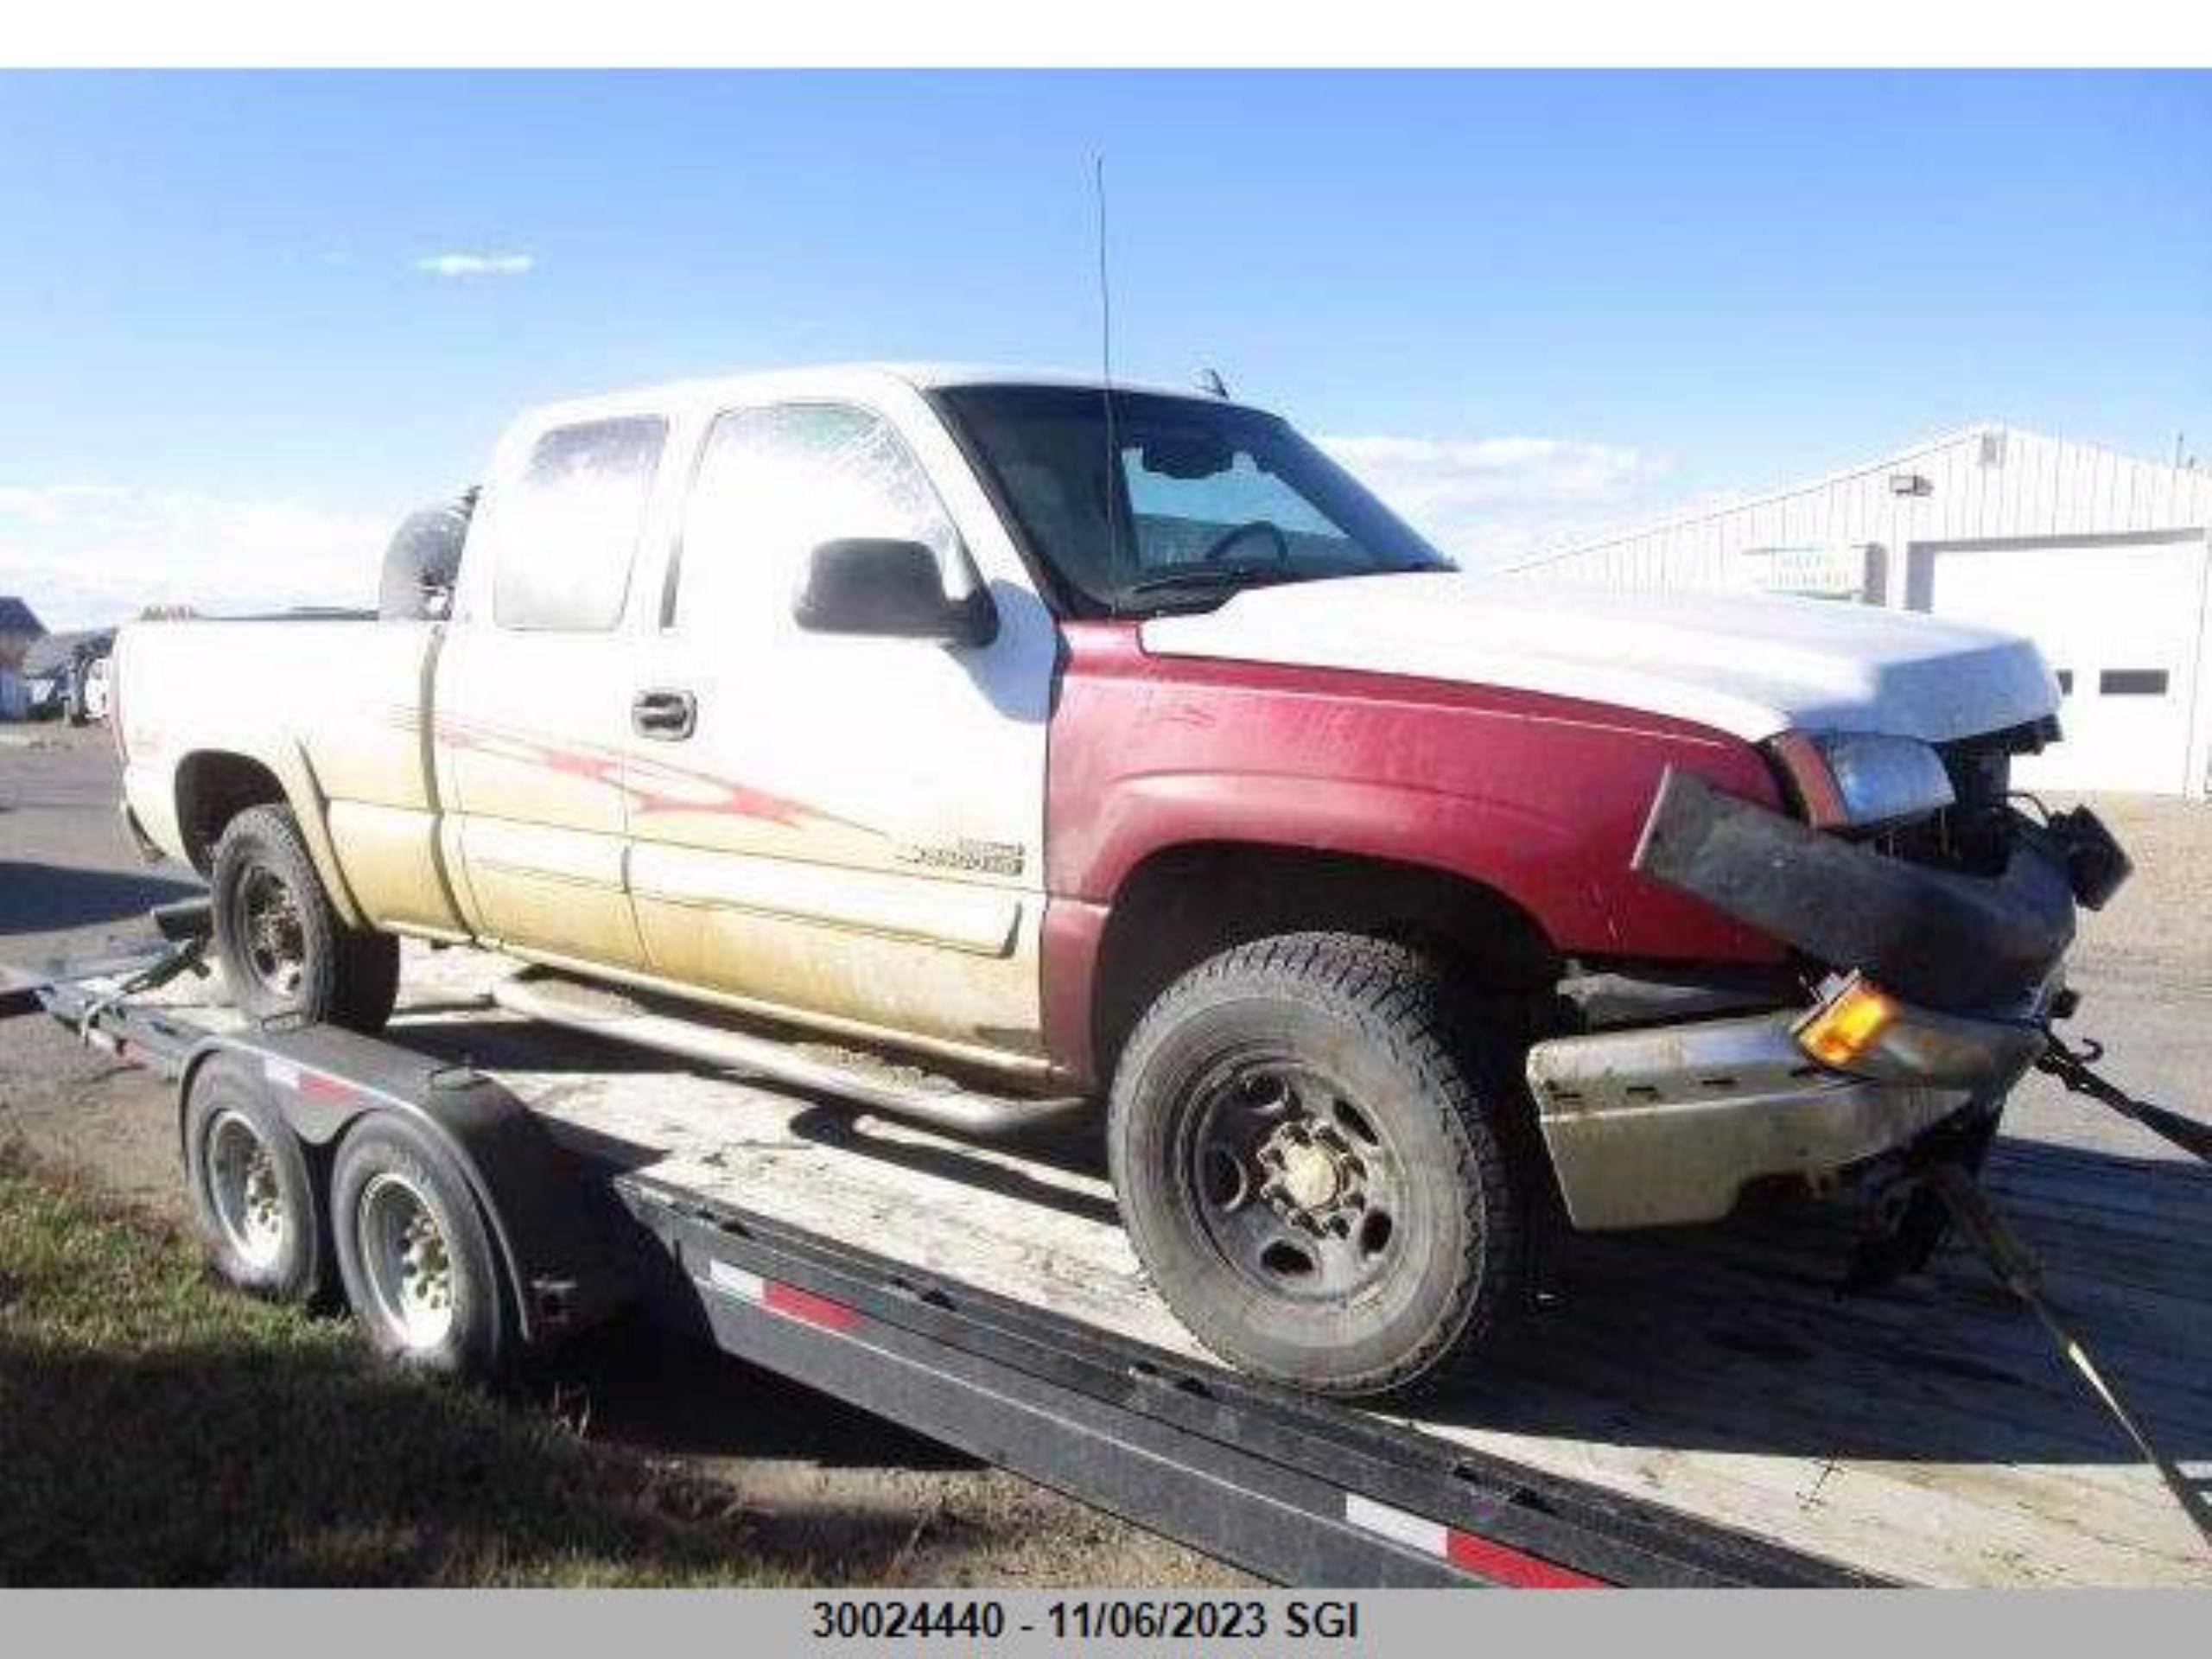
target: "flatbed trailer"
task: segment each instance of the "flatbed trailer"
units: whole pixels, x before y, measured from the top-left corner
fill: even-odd
[[[410,954],[403,1007],[385,1037],[248,1028],[203,979],[124,995],[133,963],[56,980],[40,1000],[93,1042],[189,1086],[210,1053],[236,1054],[292,1115],[333,1121],[371,1109],[466,1119],[460,1143],[509,1249],[537,1338],[628,1302],[724,1350],[1276,1581],[1312,1585],[1724,1586],[2209,1584],[2212,1565],[2186,1519],[1974,1258],[1949,1249],[1923,1282],[1845,1301],[1837,1294],[1849,1235],[1840,1216],[1802,1210],[1680,1233],[1573,1241],[1548,1309],[1465,1390],[1410,1412],[1338,1406],[1241,1378],[1208,1360],[1147,1288],[1117,1222],[1096,1147],[1075,1134],[1014,1147],[977,1144],[521,1019],[494,1006],[487,988],[511,964],[461,950]],[[1988,1184],[2045,1257],[2051,1292],[2074,1312],[2166,1444],[2201,1479],[2212,1449],[2212,1205],[2201,1168],[2007,1141],[1993,1159]]]

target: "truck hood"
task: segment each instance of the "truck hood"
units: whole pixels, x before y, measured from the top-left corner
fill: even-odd
[[[1549,694],[1681,718],[1757,743],[1788,729],[1875,731],[1940,742],[2006,729],[2055,713],[2057,687],[2034,645],[2022,638],[1877,607],[1840,602],[1722,594],[1612,593],[1440,572],[1331,580],[1246,590],[1211,613],[1152,618],[1141,626],[1148,652],[1396,675]]]

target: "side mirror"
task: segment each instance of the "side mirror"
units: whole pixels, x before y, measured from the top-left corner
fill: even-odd
[[[794,605],[794,619],[809,632],[925,639],[967,645],[988,644],[996,632],[996,613],[987,593],[980,590],[955,601],[944,593],[937,555],[924,543],[905,540],[857,538],[826,542],[813,550]]]

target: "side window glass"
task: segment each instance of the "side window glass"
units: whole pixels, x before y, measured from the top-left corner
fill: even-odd
[[[785,620],[806,561],[816,546],[834,539],[863,537],[913,540],[931,546],[950,578],[959,552],[957,534],[919,462],[888,422],[869,411],[842,404],[802,404],[734,410],[719,417],[709,434],[688,505],[669,621],[677,629]]]
[[[665,423],[658,416],[632,416],[587,423],[551,430],[541,438],[499,506],[493,609],[499,626],[521,630],[603,632],[615,628],[622,614],[644,514],[665,436]]]

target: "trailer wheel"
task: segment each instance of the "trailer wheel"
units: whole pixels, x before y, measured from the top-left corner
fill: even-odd
[[[1402,1393],[1434,1382],[1466,1362],[1526,1300],[1535,1190],[1503,1116],[1509,1096],[1458,1019],[1446,977],[1433,962],[1400,945],[1345,934],[1287,935],[1238,946],[1195,968],[1154,1003],[1129,1040],[1113,1086],[1109,1137],[1114,1180],[1135,1250],[1171,1308],[1200,1341],[1239,1368],[1301,1388],[1348,1397]]]
[[[215,851],[213,873],[213,928],[231,995],[243,1010],[258,1020],[294,1014],[307,1023],[330,1023],[369,1034],[382,1029],[395,1005],[398,980],[398,942],[391,936],[348,928],[336,914],[289,809],[264,804],[241,811],[226,826]]]
[[[450,1154],[423,1129],[393,1114],[378,1112],[363,1118],[346,1135],[334,1167],[332,1214],[338,1262],[348,1302],[368,1343],[382,1357],[410,1369],[478,1382],[495,1380],[519,1344],[508,1298],[501,1293],[493,1241],[474,1192]]]
[[[227,1283],[278,1303],[307,1304],[321,1300],[329,1287],[327,1227],[306,1150],[270,1102],[252,1066],[232,1055],[216,1055],[195,1071],[184,1114],[184,1149],[194,1221],[216,1271]]]

